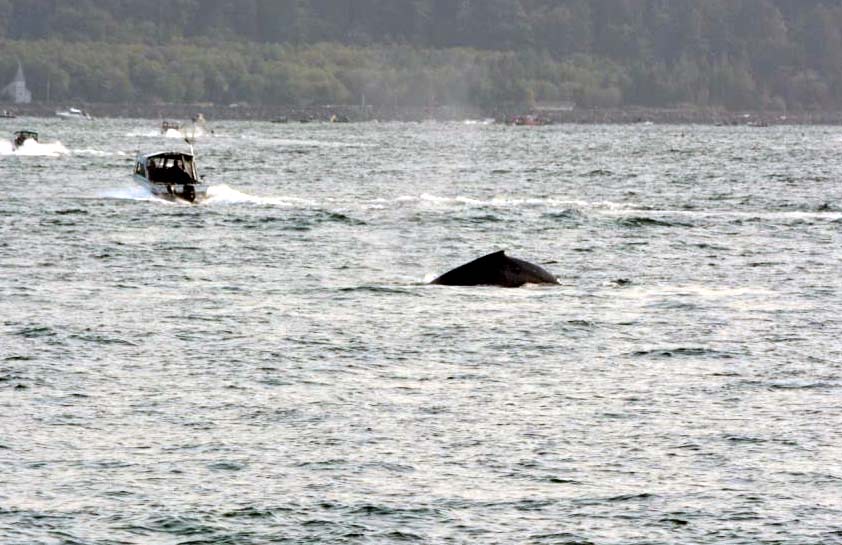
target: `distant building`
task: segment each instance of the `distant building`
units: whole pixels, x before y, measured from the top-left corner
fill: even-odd
[[[0,95],[6,97],[16,104],[28,104],[31,102],[32,98],[31,92],[27,88],[22,66],[20,62],[18,62],[18,69],[15,77],[10,84],[9,84],[0,91]]]

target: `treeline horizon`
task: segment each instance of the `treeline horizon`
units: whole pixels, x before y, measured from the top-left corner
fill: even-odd
[[[326,104],[385,104],[399,106],[468,106],[486,109],[531,107],[538,103],[572,102],[581,107],[712,107],[733,110],[842,110],[842,4],[827,0],[385,0],[74,0],[0,0],[0,88],[12,77],[20,60],[35,101],[181,103],[196,102],[295,105]]]

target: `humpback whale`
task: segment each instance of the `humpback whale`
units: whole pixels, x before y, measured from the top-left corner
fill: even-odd
[[[540,266],[518,259],[507,256],[504,251],[499,251],[477,259],[450,271],[433,280],[431,284],[451,286],[470,286],[487,285],[505,287],[519,287],[527,283],[538,284],[558,284],[558,279]]]

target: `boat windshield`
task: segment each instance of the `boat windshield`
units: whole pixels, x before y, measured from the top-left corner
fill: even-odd
[[[26,140],[30,140],[38,141],[38,136],[37,132],[23,130],[25,131],[18,131],[14,133],[14,145],[18,147],[23,145]]]
[[[172,155],[161,155],[148,158],[145,166],[146,170],[146,177],[149,181],[157,183],[172,184],[197,183],[197,179],[193,157],[188,155],[178,154]]]

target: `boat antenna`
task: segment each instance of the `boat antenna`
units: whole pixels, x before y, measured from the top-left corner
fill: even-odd
[[[190,151],[191,155],[194,155],[194,144],[196,139],[195,136],[195,127],[193,127],[189,133],[185,131],[184,141],[190,146]]]

